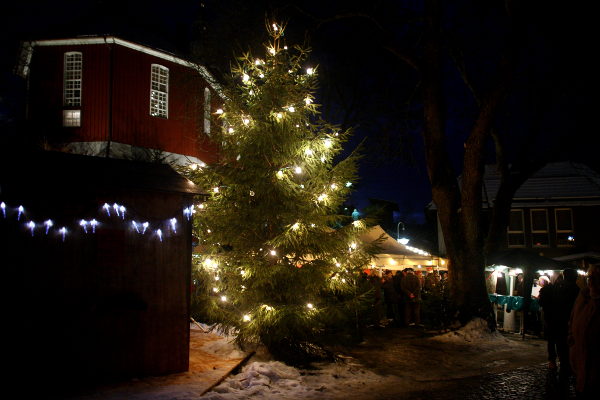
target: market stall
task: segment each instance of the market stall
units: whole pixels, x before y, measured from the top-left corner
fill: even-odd
[[[371,265],[371,269],[390,270],[402,270],[406,268],[412,268],[416,271],[431,272],[435,270],[447,270],[447,264],[446,259],[431,254],[421,249],[405,244],[400,243],[389,235],[377,224],[360,237],[365,244],[383,238],[379,245],[380,251],[373,259]]]

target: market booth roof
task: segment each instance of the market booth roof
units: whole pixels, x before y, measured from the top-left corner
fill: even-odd
[[[404,245],[399,243],[389,235],[379,225],[375,225],[361,236],[361,240],[366,243],[372,242],[382,238],[381,242],[378,244],[379,252],[372,262],[372,266],[392,270],[401,270],[406,268],[441,269],[445,270],[447,264],[445,259],[431,254],[421,249],[408,245]]]

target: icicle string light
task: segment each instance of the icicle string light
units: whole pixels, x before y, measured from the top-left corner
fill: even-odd
[[[123,205],[116,203],[111,204],[107,203],[103,203],[100,209],[107,217],[116,216],[139,234],[145,234],[150,227],[150,223],[148,221],[140,223],[135,220],[125,221],[127,209]],[[28,220],[25,226],[30,232],[31,236],[35,236],[35,228],[44,225],[44,234],[47,235],[54,229],[55,224],[53,219],[49,218],[37,223],[32,219]],[[96,228],[102,224],[96,219],[83,219],[76,219],[76,223],[79,228],[85,234],[92,233],[96,233]],[[3,200],[0,205],[4,219],[8,217],[10,210],[16,211],[18,222],[25,213],[24,205],[20,205],[16,208],[10,208]],[[177,234],[177,229],[178,219],[174,217],[168,219],[165,223],[173,234]],[[189,222],[196,211],[193,205],[182,209],[182,213]],[[76,229],[69,230],[66,226],[62,226],[61,228],[55,231],[61,236],[63,243],[66,239],[66,235],[71,232],[75,232]],[[161,243],[165,237],[164,231],[157,227],[155,231]],[[199,208],[203,208],[202,204]]]

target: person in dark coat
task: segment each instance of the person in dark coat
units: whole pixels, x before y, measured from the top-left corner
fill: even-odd
[[[404,297],[402,291],[401,285],[405,274],[404,271],[398,271],[393,275],[393,282],[394,288],[397,294],[397,305],[398,321],[394,321],[396,326],[403,326],[405,322],[405,309],[404,311],[405,306]]]
[[[382,285],[383,294],[386,307],[386,318],[393,320],[395,324],[397,324],[398,316],[398,294],[395,289],[394,285],[392,272],[390,270],[386,270],[383,276]]]
[[[555,325],[553,334],[556,340],[556,345],[558,357],[560,363],[559,378],[564,382],[572,373],[569,360],[569,347],[567,342],[569,327],[569,322],[574,303],[579,293],[579,288],[577,284],[577,270],[568,268],[562,271],[563,278],[562,282],[555,284],[553,296],[552,311]]]
[[[557,324],[554,311],[554,289],[555,285],[551,283],[547,283],[539,290],[539,305],[541,306],[543,315],[544,336],[547,342],[548,364],[549,369],[553,370],[557,369],[556,358],[557,360],[556,337]]]
[[[576,380],[575,388],[579,398],[586,399],[598,398],[600,391],[600,264],[590,266],[588,270],[588,286],[581,291],[573,309],[570,322],[569,333],[570,361]]]
[[[419,279],[411,268],[408,268],[404,270],[407,272],[402,281],[402,290],[405,302],[405,323],[408,325],[420,325],[420,314],[421,292],[421,284]]]

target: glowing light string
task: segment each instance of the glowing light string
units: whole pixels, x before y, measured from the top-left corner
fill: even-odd
[[[49,231],[50,228],[54,225],[52,220],[50,219],[49,219],[45,221],[44,224],[46,228],[45,233],[47,235]]]
[[[108,203],[103,203],[101,207],[108,217],[111,217],[111,209],[115,212],[112,214],[120,217],[124,222],[127,210],[125,206],[114,202],[112,206]],[[35,231],[36,227],[44,225],[45,229],[45,235],[48,235],[50,231],[54,227],[55,223],[52,219],[47,219],[38,224],[33,220],[29,220],[25,225],[30,232],[31,236],[35,236]],[[85,234],[91,233],[96,233],[96,229],[101,223],[95,219],[79,219],[77,223],[83,230]],[[150,223],[147,221],[140,223],[135,220],[131,220],[128,224],[130,223],[138,234],[144,235],[150,227]],[[193,204],[182,209],[183,214],[189,222],[196,211]],[[177,229],[178,219],[174,217],[167,220],[166,222],[173,233],[177,234]],[[66,226],[62,226],[58,231],[61,236],[63,243],[66,239],[66,236],[69,232]],[[4,219],[7,219],[7,210],[8,206],[3,200],[0,204]],[[18,222],[25,213],[24,205],[19,205],[17,218]],[[164,233],[162,229],[156,229],[155,232],[162,243],[163,241]],[[199,208],[203,208],[202,204]]]

